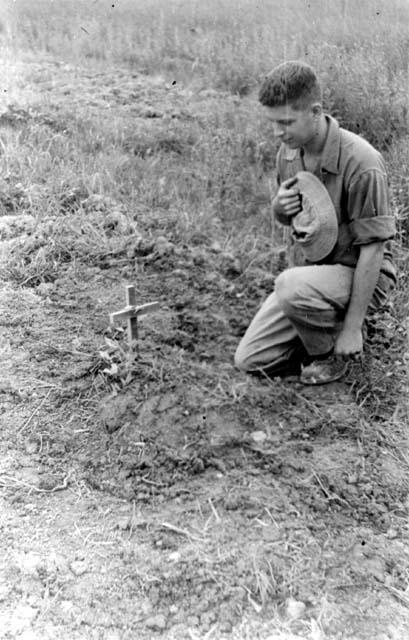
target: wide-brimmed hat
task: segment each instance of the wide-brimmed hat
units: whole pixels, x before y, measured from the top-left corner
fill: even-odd
[[[296,173],[297,181],[294,186],[300,191],[302,211],[292,218],[292,237],[300,247],[306,259],[310,262],[319,262],[331,253],[337,241],[338,235],[338,222],[335,208],[327,190],[321,181],[312,173],[305,171]]]

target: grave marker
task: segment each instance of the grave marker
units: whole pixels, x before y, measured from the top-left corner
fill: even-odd
[[[159,310],[160,306],[158,302],[147,303],[137,306],[136,305],[136,291],[134,285],[128,285],[126,288],[126,302],[127,306],[120,310],[110,314],[110,321],[113,325],[116,321],[127,320],[128,338],[131,349],[135,341],[137,346],[138,335],[138,319],[140,316],[147,315],[156,311]]]

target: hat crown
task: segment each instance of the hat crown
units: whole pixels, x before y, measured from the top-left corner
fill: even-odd
[[[293,228],[297,234],[304,233],[310,234],[319,230],[320,224],[320,219],[314,206],[306,195],[302,195],[302,211],[296,215],[293,220]]]

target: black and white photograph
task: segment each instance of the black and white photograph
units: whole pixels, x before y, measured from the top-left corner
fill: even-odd
[[[409,0],[0,0],[0,640],[409,640]]]

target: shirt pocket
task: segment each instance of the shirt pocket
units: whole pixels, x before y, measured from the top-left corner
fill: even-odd
[[[343,198],[343,194],[342,177],[339,175],[331,174],[322,170],[321,175],[321,180],[326,188],[329,194],[335,209],[337,217],[338,223],[339,224],[343,223],[343,218],[342,214],[343,208],[342,202]]]

